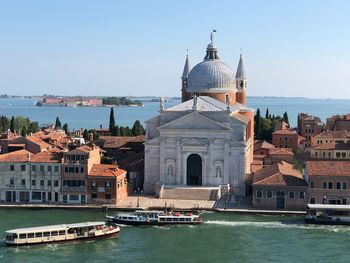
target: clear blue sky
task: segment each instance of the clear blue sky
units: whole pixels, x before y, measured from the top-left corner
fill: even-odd
[[[56,0],[58,1],[0,0],[0,93],[31,95],[35,94],[90,95],[139,95],[180,96],[181,83],[180,78],[188,48],[192,67],[203,60],[211,29],[215,28],[217,32],[215,39],[222,60],[236,70],[241,47],[243,51],[248,80],[247,93],[252,96],[297,96],[327,98],[350,98],[350,1],[259,1],[179,1],[106,1],[102,0],[90,1]]]

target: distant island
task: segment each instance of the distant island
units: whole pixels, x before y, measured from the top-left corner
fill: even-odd
[[[36,106],[45,107],[90,107],[113,106],[143,106],[143,102],[136,100],[131,100],[125,97],[105,97],[101,98],[93,97],[84,97],[80,96],[70,97],[63,97],[52,96],[48,97],[45,97],[41,100],[36,103]]]

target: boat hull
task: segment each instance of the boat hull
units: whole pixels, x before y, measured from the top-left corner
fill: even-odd
[[[326,225],[343,225],[350,226],[350,221],[334,220],[331,219],[327,220],[315,219],[305,218],[305,223],[308,224]]]
[[[97,236],[83,237],[76,238],[72,239],[56,240],[52,240],[46,241],[37,242],[19,243],[21,244],[13,243],[9,243],[5,242],[7,247],[8,245],[9,247],[18,246],[22,246],[39,245],[48,244],[65,243],[77,241],[85,241],[96,240],[107,239],[115,237],[117,237],[120,231],[116,231],[118,232],[114,232],[102,235]]]
[[[185,222],[187,221],[181,222],[165,222],[153,221],[149,222],[145,221],[128,221],[117,219],[113,218],[115,219],[109,219],[109,221],[115,224],[124,225],[143,226],[147,226],[147,225],[151,226],[158,225],[195,225],[200,224],[203,222],[201,221],[191,221]]]

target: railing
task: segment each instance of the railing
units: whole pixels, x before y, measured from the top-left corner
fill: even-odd
[[[62,187],[62,191],[72,191],[81,192],[85,192],[86,189],[85,186],[76,187],[64,186]]]

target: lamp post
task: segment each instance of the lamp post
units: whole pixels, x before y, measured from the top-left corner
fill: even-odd
[[[138,187],[137,192],[135,189],[135,191],[137,194],[137,205],[138,209],[140,205],[140,199],[139,201],[140,195],[140,193],[141,195],[143,191],[139,188]]]

